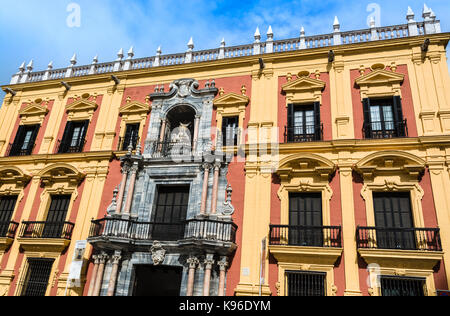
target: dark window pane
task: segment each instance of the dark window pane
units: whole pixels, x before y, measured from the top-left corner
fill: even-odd
[[[326,275],[325,273],[288,271],[286,274],[286,296],[326,296]]]
[[[23,287],[21,292],[21,296],[45,296],[54,259],[28,259],[28,267],[23,284]]]
[[[425,294],[424,290],[425,284],[425,279],[419,278],[406,278],[386,276],[381,276],[381,288],[382,296],[424,296]]]

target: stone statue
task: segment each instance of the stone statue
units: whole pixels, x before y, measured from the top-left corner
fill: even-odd
[[[180,126],[177,128],[172,132],[171,141],[173,143],[190,144],[191,142],[191,136],[190,134],[189,127],[192,123],[188,123],[186,124],[180,123]]]

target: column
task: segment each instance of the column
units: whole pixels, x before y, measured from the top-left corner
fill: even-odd
[[[194,284],[195,276],[195,272],[196,268],[199,263],[199,261],[196,257],[192,256],[187,259],[187,263],[189,264],[189,270],[187,287],[187,291],[186,296],[193,296]]]
[[[104,253],[103,252],[100,256],[99,254],[99,266],[96,279],[95,284],[94,290],[92,296],[99,296],[102,284],[104,271],[105,267],[105,263],[108,256]]]
[[[203,184],[201,202],[201,206],[200,213],[201,215],[205,215],[206,213],[206,207],[208,191],[209,169],[210,171],[211,165],[207,163],[205,163],[204,165],[203,163],[204,175]]]
[[[131,167],[131,176],[130,181],[127,198],[126,205],[124,210],[124,214],[130,214],[132,201],[133,197],[136,179],[136,176],[138,168],[138,164],[137,163],[133,163],[135,164]]]
[[[212,254],[208,254],[205,260],[204,282],[203,289],[203,296],[209,296],[210,291],[210,287],[211,273],[212,267],[214,263],[213,256]]]
[[[358,296],[362,295],[359,282],[358,260],[356,240],[356,231],[353,188],[352,166],[348,165],[339,165],[340,182],[341,192],[342,223],[343,235],[343,243],[345,251],[344,256],[345,276],[346,286],[344,294],[346,296]]]
[[[443,162],[430,162],[429,165],[430,175],[432,190],[435,206],[437,220],[440,231],[441,242],[444,254],[443,255],[443,260],[441,264],[445,267],[445,271],[448,284],[450,285],[450,183],[449,172]]]
[[[219,175],[220,167],[221,163],[220,162],[216,162],[214,165],[214,175],[213,190],[212,195],[211,212],[209,212],[213,215],[215,215],[217,210],[218,189]]]
[[[199,127],[200,121],[200,116],[197,116],[196,114],[195,119],[194,133],[193,140],[193,148],[192,153],[195,154],[197,150],[198,146]]]
[[[127,162],[125,162],[122,168],[122,179],[121,181],[119,194],[117,200],[117,204],[116,213],[119,214],[121,213],[122,206],[123,200],[126,184],[127,179],[129,170],[130,170],[129,166]]]
[[[161,122],[161,127],[159,141],[158,151],[159,153],[162,149],[163,144],[162,144],[164,141],[166,129],[167,122],[164,118]]]
[[[107,296],[114,296],[116,285],[118,271],[119,263],[121,259],[121,253],[120,251],[116,251],[114,255],[112,256],[112,260],[113,264],[109,283],[108,288]]]
[[[92,257],[94,261],[94,266],[92,275],[87,296],[92,296],[92,293],[93,295],[96,280],[99,266],[99,256],[97,255],[93,255]]]
[[[225,296],[225,286],[226,270],[228,266],[227,257],[221,257],[221,259],[218,263],[219,268],[220,270],[219,281],[219,285],[218,296]]]

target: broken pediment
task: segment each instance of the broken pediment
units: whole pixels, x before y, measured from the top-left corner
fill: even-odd
[[[56,182],[61,182],[68,183],[75,186],[79,185],[86,175],[80,172],[74,167],[70,165],[66,164],[56,164],[48,167],[41,171],[40,176],[42,180],[42,184],[46,186],[51,185]]]
[[[317,176],[324,181],[328,181],[331,174],[333,174],[336,168],[334,163],[327,159],[313,154],[299,154],[288,157],[280,162],[280,168],[276,171],[282,181],[289,181],[294,177]]]
[[[32,102],[34,103],[31,103],[19,112],[19,115],[22,116],[40,116],[45,115],[47,114],[49,110],[44,106],[40,104],[36,103]]]
[[[422,174],[425,169],[425,162],[420,158],[408,153],[392,151],[388,151],[384,152],[379,152],[372,154],[358,162],[355,167],[356,171],[360,173],[365,179],[372,179],[376,176],[381,175],[388,175],[402,173],[416,179]]]
[[[23,171],[16,167],[12,166],[10,166],[6,167],[0,168],[0,185],[5,184],[3,183],[15,184],[16,186],[20,186],[22,187],[26,185],[30,180],[31,176],[25,174]]]

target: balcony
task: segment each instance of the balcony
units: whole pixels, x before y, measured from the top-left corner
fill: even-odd
[[[358,252],[367,264],[377,264],[384,267],[407,269],[427,269],[432,270],[442,259],[443,255],[440,237],[440,232],[439,228],[389,228],[367,227],[357,227],[356,237]]]
[[[408,137],[407,119],[400,122],[388,121],[382,122],[364,123],[363,128],[363,134],[366,139],[388,139],[400,137]]]
[[[29,146],[28,148],[24,149],[23,150],[22,145],[9,143],[8,147],[5,154],[5,157],[12,157],[27,156],[31,155],[35,147],[35,144],[32,145],[34,146]]]
[[[409,250],[434,251],[442,251],[439,228],[388,228],[366,227],[357,227],[357,244],[358,248],[373,249],[386,249]]]
[[[136,150],[137,145],[140,141],[140,138],[138,137],[129,138],[123,137],[119,137],[118,148],[117,146],[117,151],[128,151],[128,147],[131,145],[132,146],[132,150]]]
[[[13,221],[9,222],[0,222],[0,251],[3,251],[7,249],[12,243],[15,237],[16,232],[19,225],[20,224]]]
[[[79,153],[83,152],[84,147],[86,143],[86,140],[82,141],[81,144],[79,144],[73,145],[71,141],[67,142],[63,142],[60,140],[58,140],[56,149],[56,153],[60,154],[69,153]]]
[[[152,154],[152,158],[175,158],[179,157],[181,158],[186,157],[190,157],[193,155],[192,151],[192,147],[191,143],[169,142],[165,141],[163,142],[154,142],[153,147]]]
[[[68,222],[50,222],[24,221],[21,226],[18,240],[21,245],[21,247],[27,250],[46,249],[48,251],[52,251],[59,252],[65,249],[70,243],[70,242],[75,224]]]
[[[284,140],[285,143],[295,143],[308,142],[319,141],[323,140],[323,124],[320,124],[320,126],[310,125],[305,127],[305,128],[301,126],[285,127]]]
[[[219,243],[235,243],[237,226],[233,223],[206,219],[196,219],[188,220],[182,223],[167,223],[141,222],[133,220],[110,217],[92,221],[89,238],[94,243],[96,239],[122,242],[143,243],[156,240],[166,242],[176,242],[180,244],[185,244],[203,242],[210,242],[216,245]]]
[[[329,266],[333,266],[342,253],[342,234],[340,226],[306,226],[270,225],[269,242],[269,250],[278,262],[278,266],[288,266],[293,263],[298,264],[317,264]]]
[[[339,248],[342,246],[341,239],[341,226],[320,226],[316,227],[312,226],[298,226],[276,225],[270,225],[270,235],[269,244],[272,245],[298,246],[309,247],[314,247]]]

